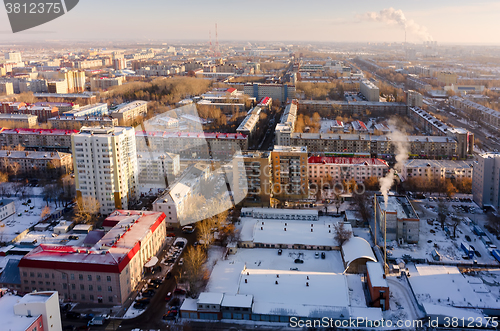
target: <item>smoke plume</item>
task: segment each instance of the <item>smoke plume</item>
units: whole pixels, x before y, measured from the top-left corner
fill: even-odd
[[[390,25],[398,25],[406,31],[415,35],[420,39],[424,41],[432,41],[433,39],[426,27],[420,25],[416,23],[412,20],[408,20],[405,16],[402,10],[397,10],[391,7],[383,9],[379,12],[368,12],[362,15],[357,16],[362,20],[381,22]]]
[[[385,177],[379,179],[380,191],[384,198],[385,207],[387,208],[388,197],[388,193],[395,181],[395,170],[401,172],[405,163],[408,158],[409,148],[409,144],[407,140],[407,136],[402,132],[398,130],[395,126],[396,125],[395,121],[390,120],[389,125],[392,130],[387,136],[390,140],[392,144],[395,148],[395,155],[396,162],[393,168],[387,173]]]

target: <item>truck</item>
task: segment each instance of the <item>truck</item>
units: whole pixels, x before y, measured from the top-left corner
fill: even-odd
[[[473,225],[472,229],[474,233],[478,236],[484,236],[485,234],[485,233],[479,226],[475,225]]]
[[[462,250],[463,250],[470,260],[471,259],[474,257],[474,249],[473,249],[466,243],[462,242],[461,245]]]
[[[500,250],[498,249],[494,249],[491,253],[494,258],[500,263]]]

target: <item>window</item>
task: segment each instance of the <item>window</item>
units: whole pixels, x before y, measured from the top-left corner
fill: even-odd
[[[93,291],[93,285],[89,285],[89,291]]]
[[[84,291],[85,289],[84,285],[82,284],[80,284],[80,290]]]
[[[112,292],[112,286],[108,286],[108,292]]]
[[[70,274],[70,279],[72,280],[76,279],[74,277],[74,274]]]
[[[83,274],[79,274],[79,280],[83,280]]]
[[[92,275],[88,275],[88,281],[92,281]]]
[[[74,290],[76,289],[76,285],[75,284],[71,284],[71,289]],[[76,298],[75,297],[75,299],[76,299]]]
[[[101,280],[101,276],[100,275],[96,275],[96,280],[99,281]]]
[[[110,296],[108,297],[108,301],[112,303],[113,302],[113,298],[114,297]]]
[[[107,281],[110,282],[111,282],[111,276],[107,276]]]
[[[99,284],[97,287],[97,291],[100,291],[98,292],[102,291],[102,288]]]
[[[34,275],[34,272],[30,272],[30,277],[34,277],[35,273]]]
[[[94,301],[94,295],[90,294],[92,295],[89,295],[89,299],[90,301]]]
[[[62,275],[62,279],[66,279],[66,275],[64,272]]]
[[[67,288],[67,284],[65,283],[63,283],[63,289],[66,290]]]
[[[27,277],[27,272],[23,272],[23,276],[26,277]]]

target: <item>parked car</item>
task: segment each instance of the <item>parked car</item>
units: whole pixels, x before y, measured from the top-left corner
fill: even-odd
[[[171,272],[167,272],[166,277],[164,277],[168,280],[172,278],[172,273]]]
[[[180,258],[178,264],[180,266],[182,266],[183,265],[184,259],[182,258]]]
[[[137,303],[141,303],[146,304],[146,305],[150,303],[150,298],[139,298],[141,299],[136,299],[135,302]]]
[[[326,257],[326,256],[325,252],[322,252],[321,255],[321,259],[325,259]]]
[[[167,237],[175,237],[175,233],[171,232],[170,231],[167,235]]]
[[[71,304],[67,303],[65,304],[61,307],[61,311],[64,312],[66,312],[70,310],[71,306]]]
[[[471,242],[471,239],[469,235],[465,235],[465,239],[469,242]]]
[[[294,260],[294,263],[301,264],[305,262],[301,259],[298,258]]]
[[[143,297],[153,297],[155,295],[155,291],[151,289],[148,290],[147,290],[143,293]]]
[[[148,284],[148,289],[157,289],[161,286],[159,284],[151,283],[153,284]]]
[[[170,292],[168,292],[165,298],[165,302],[166,300],[167,302],[171,300],[172,297],[172,293]]]
[[[90,313],[88,314],[86,314],[82,316],[84,318],[82,319],[88,320],[92,320],[95,316],[94,314]]]
[[[71,319],[79,319],[81,316],[82,315],[78,312],[76,312],[70,311],[66,313],[66,318]]]
[[[162,284],[162,280],[158,278],[151,280],[152,283],[160,285]]]
[[[320,257],[320,253],[319,252],[315,252],[315,256],[314,254],[315,259],[319,259]]]
[[[282,255],[282,249],[279,249],[278,251],[278,255]]]
[[[175,320],[176,318],[176,316],[172,314],[166,314],[164,315],[163,316],[163,320]]]
[[[174,294],[179,294],[181,295],[186,294],[186,290],[180,288],[176,288],[174,291]]]
[[[133,306],[133,308],[138,309],[142,309],[146,308],[147,305],[144,303],[135,303]]]

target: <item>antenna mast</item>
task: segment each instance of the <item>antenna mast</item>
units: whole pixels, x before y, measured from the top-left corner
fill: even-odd
[[[220,49],[219,45],[218,38],[217,23],[215,23],[215,31],[216,37],[215,52],[215,56],[218,57],[222,54],[220,54]]]

